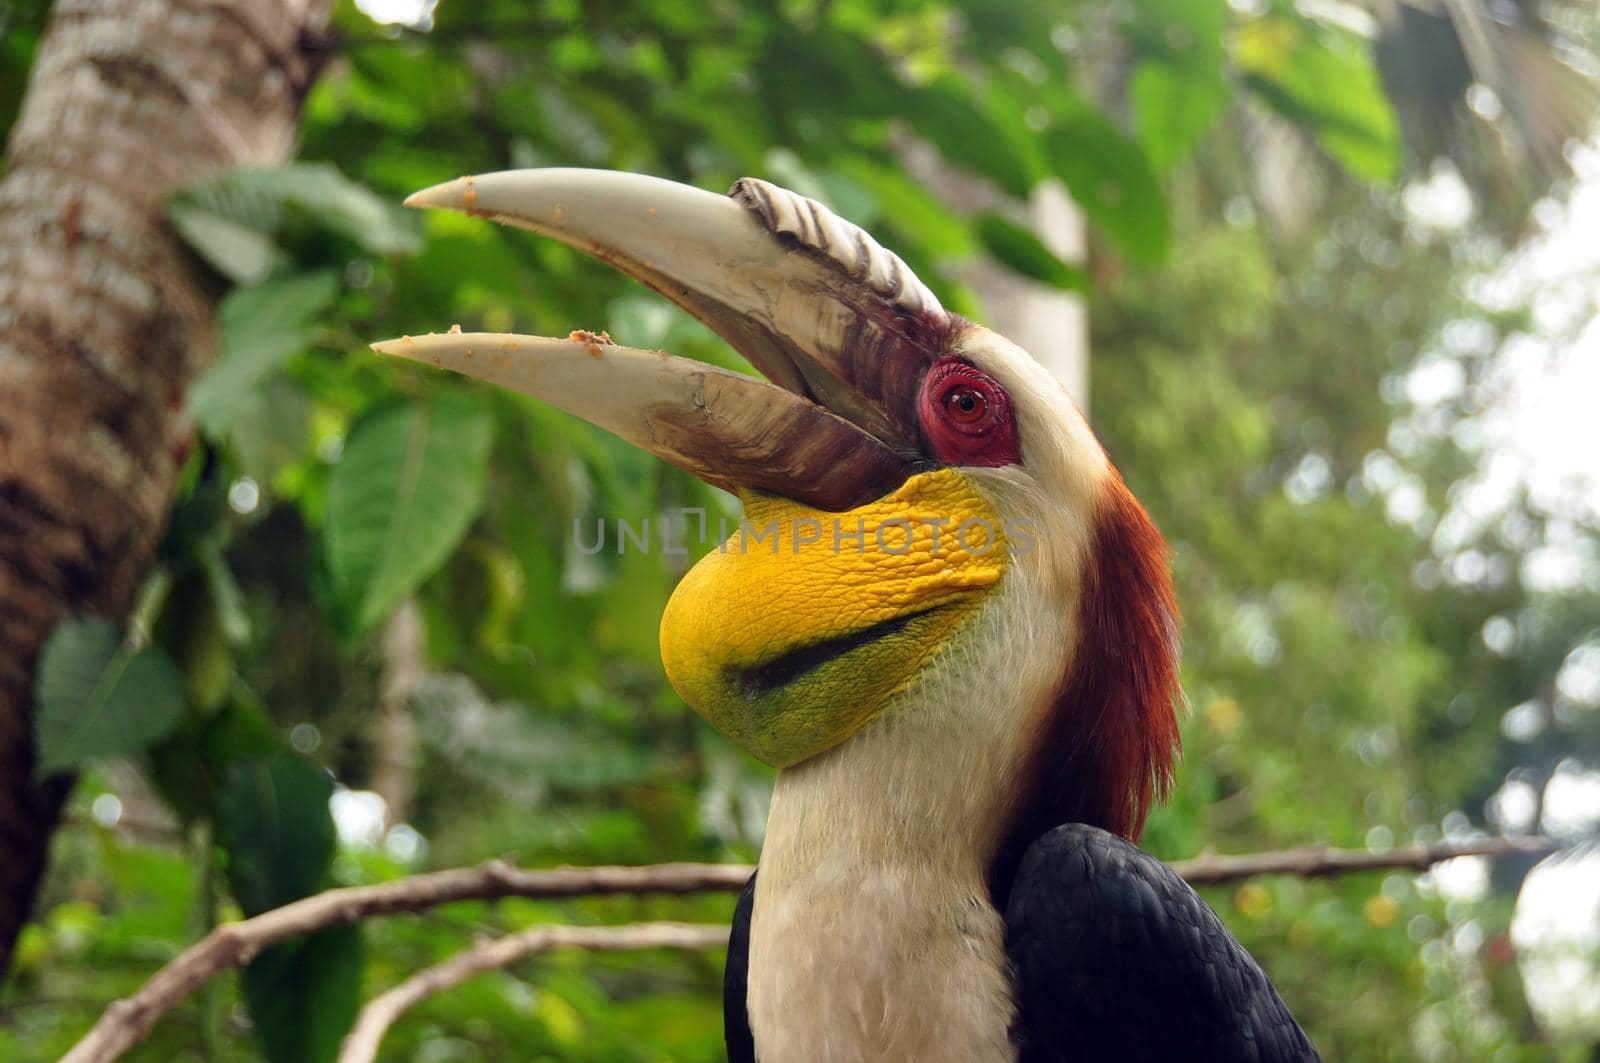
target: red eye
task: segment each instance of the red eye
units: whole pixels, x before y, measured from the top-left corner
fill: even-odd
[[[988,414],[988,403],[986,398],[975,388],[965,384],[959,384],[946,391],[943,400],[944,410],[951,419],[961,424],[977,424]]]
[[[929,454],[945,464],[989,467],[1020,463],[1020,453],[1009,397],[1000,383],[967,361],[951,357],[935,363],[924,378],[919,403],[919,416]]]

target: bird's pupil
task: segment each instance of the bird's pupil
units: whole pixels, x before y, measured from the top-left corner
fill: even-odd
[[[971,387],[959,387],[950,391],[945,400],[947,408],[953,417],[963,422],[971,422],[982,416],[986,404],[984,398]]]

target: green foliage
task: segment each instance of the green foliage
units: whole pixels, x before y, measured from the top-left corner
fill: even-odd
[[[256,284],[289,264],[279,242],[284,235],[311,227],[344,237],[365,250],[378,255],[416,251],[418,242],[415,224],[394,205],[347,178],[333,165],[297,163],[276,168],[238,169],[213,180],[187,188],[168,200],[164,209],[171,225],[208,264],[237,284]]]
[[[1226,107],[1230,94],[1227,78],[1227,5],[1217,0],[1183,0],[1177,3],[1139,7],[1128,33],[1138,55],[1128,82],[1128,104],[1133,107],[1134,129],[1144,153],[1157,173],[1165,173],[1185,159]]]
[[[1268,105],[1312,130],[1327,153],[1356,176],[1377,180],[1391,180],[1400,168],[1402,147],[1398,122],[1383,89],[1366,45],[1355,36],[1284,14],[1272,14],[1238,28],[1233,55],[1243,77]]]
[[[446,394],[430,402],[381,408],[352,426],[342,459],[329,479],[324,541],[336,603],[354,633],[371,630],[443,562],[459,542],[481,506],[494,423],[477,402]]]
[[[1148,161],[1133,140],[1102,115],[1084,111],[1065,117],[1046,139],[1056,174],[1064,181],[1076,200],[1133,261],[1146,264],[1161,260],[1167,254],[1171,236],[1166,204]]]
[[[1065,263],[1043,244],[1035,233],[996,214],[986,214],[978,221],[978,234],[985,250],[996,260],[1020,275],[1065,290],[1081,291],[1087,286],[1083,269]]]
[[[216,809],[217,839],[229,855],[228,875],[234,896],[246,915],[255,915],[298,899],[325,885],[327,869],[333,854],[334,831],[326,813],[332,786],[325,773],[306,760],[284,753],[229,765],[223,778]]]
[[[1135,68],[1130,81],[1129,93],[1136,117],[1136,129],[1141,146],[1156,172],[1167,172],[1186,157],[1220,114],[1228,99],[1227,87],[1220,78],[1197,76],[1160,60],[1144,60]]]
[[[135,649],[126,645],[117,626],[96,617],[65,621],[54,630],[42,656],[36,680],[37,709],[35,720],[38,749],[38,771],[45,775],[74,768],[89,757],[134,754],[171,731],[183,712],[183,687],[180,673],[164,651],[150,647]]]
[[[208,209],[175,199],[170,200],[166,212],[169,223],[199,255],[228,279],[236,283],[248,284],[260,281],[284,266],[284,255],[269,237],[256,229]]]
[[[327,887],[335,839],[327,808],[333,785],[325,772],[301,757],[280,753],[257,760],[236,762],[226,769],[216,804],[217,841],[228,855],[227,872],[232,893],[246,916],[262,913]],[[362,953],[358,926],[336,927],[268,949],[251,961],[242,974],[242,990],[269,1060],[313,1062],[335,1059],[340,1041],[353,1023],[360,1001]]]
[[[363,954],[360,930],[355,925],[327,929],[264,951],[245,968],[241,978],[243,995],[269,1061],[312,1063],[335,1060],[343,1038],[349,1031],[359,1010]]]
[[[195,385],[189,394],[189,406],[198,424],[213,438],[227,438],[229,429],[239,420],[241,411],[262,388],[265,383],[308,345],[314,323],[331,306],[338,293],[338,279],[328,270],[292,275],[237,289],[224,300],[218,313],[223,345],[217,362]]]

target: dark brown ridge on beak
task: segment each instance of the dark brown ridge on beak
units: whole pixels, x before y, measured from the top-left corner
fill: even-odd
[[[929,366],[948,349],[954,336],[968,326],[968,321],[946,310],[902,259],[876,242],[862,229],[838,217],[816,201],[757,179],[743,178],[733,184],[728,195],[754,213],[770,232],[796,253],[802,254],[840,276],[846,283],[829,286],[826,295],[848,313],[824,363],[808,372],[804,365],[797,367],[809,397],[831,407],[840,382],[869,401],[891,426],[893,437],[886,440],[899,449],[920,451],[921,435],[916,415],[918,390]]]

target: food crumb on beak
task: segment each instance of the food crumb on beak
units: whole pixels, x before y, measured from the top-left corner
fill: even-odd
[[[648,216],[653,217],[657,216],[657,209],[653,207],[645,209],[645,214]]]
[[[448,330],[448,334],[452,335],[459,334],[462,332],[461,324],[457,323],[452,325]]]
[[[471,175],[464,178],[466,187],[463,193],[462,200],[465,206],[470,207],[477,202],[478,196],[474,184],[474,179]]]
[[[563,220],[565,216],[565,211],[563,206],[556,204],[551,211],[551,216],[553,221],[559,222]]]
[[[605,330],[597,333],[589,330],[575,330],[569,333],[568,340],[571,342],[584,344],[588,353],[591,357],[598,358],[602,356],[601,346],[606,345],[614,345],[614,342]]]

